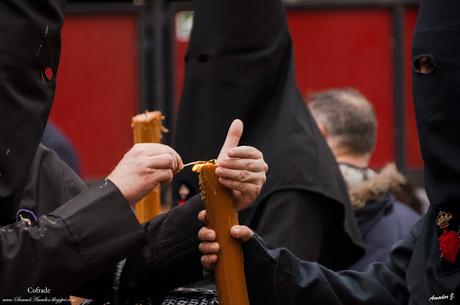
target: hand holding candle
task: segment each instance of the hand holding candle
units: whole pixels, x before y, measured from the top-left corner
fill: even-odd
[[[216,170],[216,174],[219,178],[219,182],[224,186],[231,189],[236,200],[238,211],[250,205],[256,199],[260,192],[262,187],[266,180],[266,174],[268,167],[263,158],[263,154],[255,148],[250,146],[237,146],[243,133],[243,123],[239,120],[234,120],[229,128],[226,139],[222,147],[216,162],[217,166]]]
[[[135,143],[160,143],[163,132],[167,132],[167,130],[162,124],[164,117],[160,111],[154,111],[138,114],[132,118],[132,124],[134,140]],[[161,213],[161,201],[160,188],[158,185],[148,194],[135,206],[136,216],[141,223],[144,223],[148,221]],[[167,181],[173,180],[172,178]]]
[[[216,232],[208,227],[202,227],[198,233],[198,237],[200,240],[199,251],[203,254],[201,258],[201,262],[204,268],[210,271],[214,270],[216,264],[219,258],[220,244],[216,240]],[[254,234],[252,230],[246,226],[240,225],[235,225],[230,228],[230,235],[234,238],[244,242],[248,241]],[[198,215],[198,219],[206,224],[207,215],[206,214],[206,210],[202,210]]]
[[[217,160],[217,164],[212,161],[199,163],[194,166],[193,170],[199,172],[199,176],[201,196],[205,204],[210,228],[215,230],[215,237],[221,248],[221,260],[216,264],[215,277],[220,305],[249,305],[244,272],[242,252],[240,244],[229,235],[230,226],[238,224],[237,210],[243,208],[252,203],[259,193],[265,180],[265,174],[268,168],[263,159],[262,153],[253,147],[237,147],[243,131],[243,123],[239,120],[235,120],[230,127],[224,144]]]
[[[107,178],[113,182],[120,190],[123,195],[130,204],[134,204],[147,195],[150,191],[161,183],[171,181],[173,176],[182,169],[183,165],[181,158],[173,149],[166,145],[149,143],[150,144],[136,144],[123,158],[112,172]]]

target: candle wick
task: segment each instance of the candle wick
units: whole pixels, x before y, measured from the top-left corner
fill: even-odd
[[[207,161],[194,161],[192,162],[186,163],[184,166],[184,168],[190,166],[197,164],[204,163]]]
[[[204,161],[196,161],[190,162],[185,164],[184,167],[185,167],[198,164],[203,164],[207,163],[216,164],[216,159],[210,159],[212,160]]]

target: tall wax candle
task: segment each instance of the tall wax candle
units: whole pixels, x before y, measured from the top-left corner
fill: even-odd
[[[151,112],[147,112],[136,115],[132,119],[132,125],[134,137],[134,143],[160,143],[162,132],[166,130],[162,125],[162,122],[164,118],[160,111],[155,111]],[[136,205],[135,209],[137,218],[138,218],[139,222],[143,223],[148,221],[161,213],[160,188],[158,185],[157,187],[139,202]]]
[[[249,305],[244,269],[242,249],[241,244],[230,235],[230,228],[234,225],[239,225],[236,203],[231,191],[220,184],[217,176],[215,173],[216,165],[213,161],[202,164],[195,165],[193,170],[199,173],[199,181],[201,196],[205,204],[207,215],[208,226],[216,232],[216,237],[217,241],[220,245],[219,259],[214,272],[218,295],[220,305]]]

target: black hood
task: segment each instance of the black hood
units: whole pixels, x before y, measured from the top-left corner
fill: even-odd
[[[239,118],[246,124],[240,145],[252,145],[262,151],[269,168],[267,180],[257,201],[245,212],[245,223],[250,223],[257,207],[273,193],[282,190],[298,190],[319,193],[337,204],[330,205],[344,221],[344,238],[350,246],[359,240],[359,233],[348,198],[346,187],[339,172],[334,158],[305,105],[296,85],[292,44],[287,25],[284,9],[280,0],[198,0],[196,4],[194,24],[186,59],[185,81],[176,128],[174,146],[185,162],[216,158],[232,120]],[[196,186],[196,174],[184,170],[177,179],[189,180]]]
[[[420,143],[425,166],[425,181],[427,192],[431,205],[422,225],[417,248],[407,274],[408,287],[421,304],[426,303],[432,294],[438,295],[455,293],[456,300],[460,295],[460,259],[458,254],[455,262],[449,262],[441,257],[439,238],[447,231],[460,232],[460,139],[459,135],[460,127],[460,1],[452,0],[421,0],[412,49],[413,92]],[[443,230],[437,225],[436,220],[441,211],[452,215],[447,227]]]
[[[429,0],[421,2],[419,15],[413,41],[413,92],[422,154],[426,164],[425,175],[428,195],[432,205],[444,204],[448,202],[460,202],[460,157],[460,146],[458,133],[460,129],[460,1],[448,0],[435,1]],[[420,62],[424,58],[431,67],[431,71],[420,72]]]
[[[1,0],[0,5],[0,142],[0,203],[2,211],[0,218],[0,224],[12,223],[15,219],[13,213],[22,195],[31,164],[44,130],[55,92],[55,78],[59,62],[60,46],[60,31],[63,19],[63,0]]]

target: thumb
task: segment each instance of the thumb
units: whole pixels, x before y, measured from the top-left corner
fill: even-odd
[[[232,123],[229,129],[224,143],[218,156],[217,161],[220,161],[224,156],[227,151],[232,148],[237,147],[243,132],[243,124],[241,120],[237,119],[235,119]]]
[[[254,232],[246,226],[240,225],[236,225],[231,227],[230,232],[231,236],[244,242],[248,241],[254,234]]]

